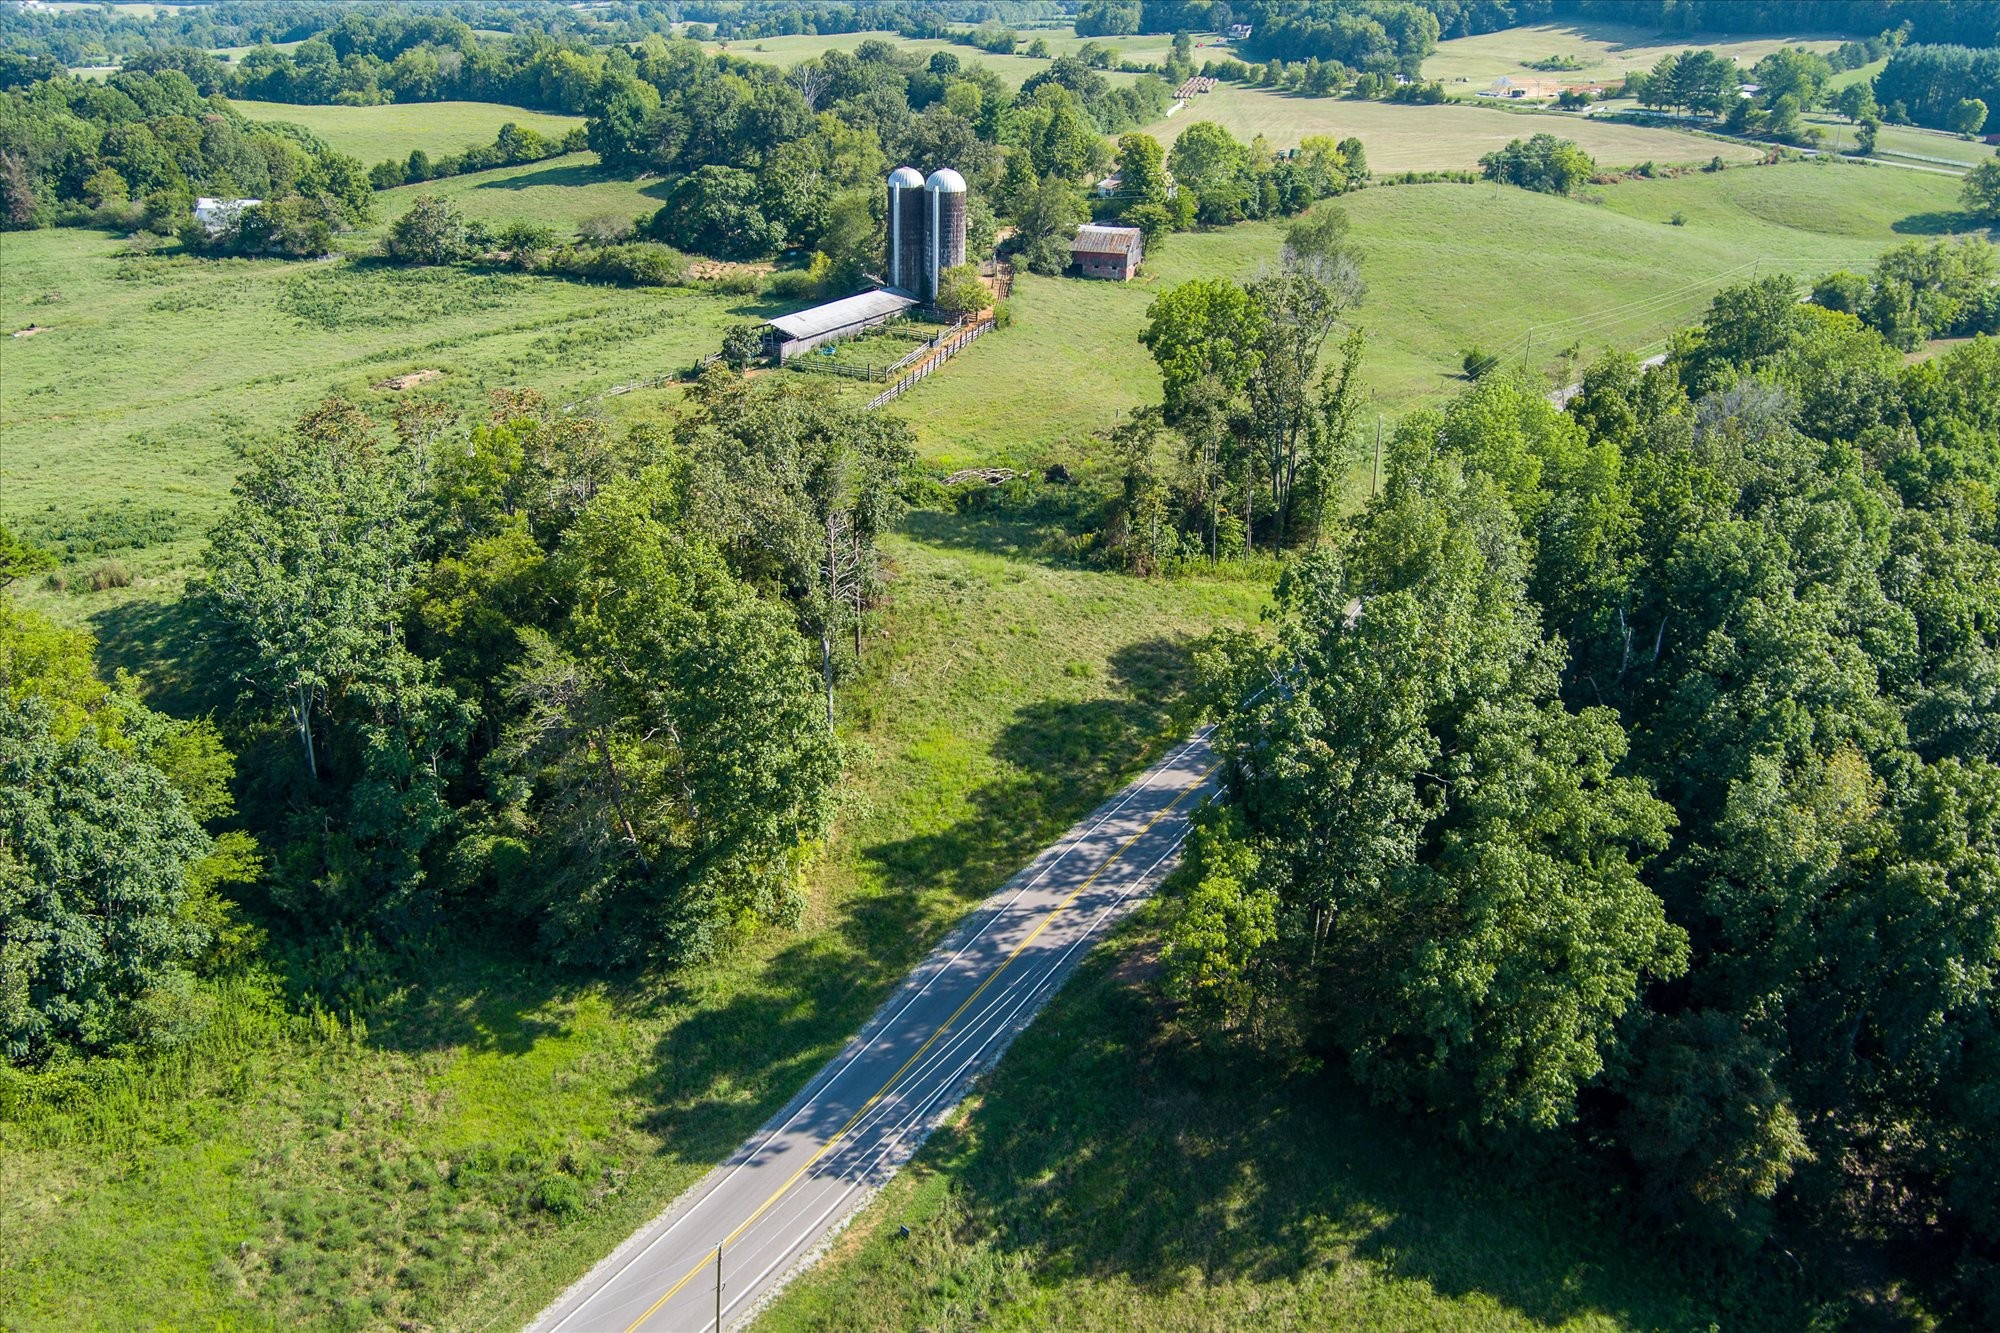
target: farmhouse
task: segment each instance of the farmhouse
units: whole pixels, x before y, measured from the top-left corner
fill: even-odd
[[[1073,261],[1082,277],[1127,281],[1137,274],[1142,260],[1142,233],[1138,228],[1100,225],[1081,226],[1071,246]]]
[[[767,352],[780,364],[823,343],[849,338],[901,315],[919,304],[914,298],[885,288],[857,294],[771,320],[762,338]]]

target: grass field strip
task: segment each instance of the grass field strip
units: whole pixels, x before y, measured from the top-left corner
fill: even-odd
[[[923,1101],[908,1109],[865,1170],[856,1172],[850,1187],[808,1224],[805,1234],[812,1235],[842,1208],[881,1168],[911,1134],[929,1121],[937,1102],[960,1087],[963,1079],[982,1064],[990,1047],[1015,1030],[1015,1020],[1023,1010],[1036,1011],[1065,975],[1071,957],[1084,945],[1097,943],[1096,933],[1109,916],[1120,909],[1129,898],[1147,884],[1158,868],[1179,852],[1189,834],[1185,831],[1125,890],[1101,911],[1086,932],[1069,946],[1049,971],[1036,980],[1027,993],[1019,997],[979,1044]],[[751,1290],[797,1253],[796,1248],[773,1260],[745,1286]],[[938,1053],[940,1064],[953,1048],[976,1033],[968,1028]],[[724,1320],[745,1297],[728,1298],[723,1305]],[[855,1128],[858,1134],[871,1127],[865,1122]]]
[[[855,1124],[896,1087],[931,1047],[997,979],[1006,973],[1017,958],[1112,865],[1145,834],[1175,810],[1188,794],[1204,784],[1218,765],[1212,765],[1106,859],[1092,874],[1050,911],[1029,935],[1001,962],[919,1048],[814,1154],[768,1196],[748,1217],[718,1243],[718,1249],[725,1248],[759,1220],[793,1185],[851,1131]],[[658,1300],[627,1327],[624,1333],[634,1333],[662,1306],[709,1266],[705,1258],[661,1295]]]

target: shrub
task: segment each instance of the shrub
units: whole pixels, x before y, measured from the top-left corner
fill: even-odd
[[[1671,226],[1682,227],[1686,225],[1687,219],[1685,212],[1676,211],[1669,220]]]
[[[762,351],[762,325],[755,322],[745,322],[733,325],[725,332],[721,350],[724,361],[734,369],[745,369],[760,356]]]
[[[394,221],[383,243],[384,254],[391,259],[418,265],[444,265],[463,259],[470,249],[464,217],[449,200],[434,194],[419,197],[408,211]]]
[[[1462,350],[1462,367],[1467,378],[1476,380],[1493,371],[1500,363],[1500,357],[1474,344]]]
[[[109,560],[92,567],[82,576],[85,586],[89,592],[100,592],[115,588],[129,587],[133,581],[133,576],[128,567],[121,561]]]
[[[669,246],[651,242],[635,242],[628,244],[591,248],[574,252],[570,267],[575,275],[594,281],[603,281],[632,286],[659,287],[679,285],[686,281],[688,265],[686,256]]]
[[[713,290],[721,293],[736,295],[755,295],[762,291],[764,286],[764,275],[752,269],[738,269],[727,272],[712,281]]]
[[[763,290],[771,298],[784,301],[807,300],[816,298],[819,293],[819,282],[815,274],[806,269],[790,269],[771,273],[765,278]]]

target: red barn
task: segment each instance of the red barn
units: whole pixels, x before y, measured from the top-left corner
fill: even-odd
[[[1137,275],[1142,259],[1142,232],[1136,227],[1086,225],[1079,228],[1072,246],[1073,261],[1082,277],[1125,281]]]

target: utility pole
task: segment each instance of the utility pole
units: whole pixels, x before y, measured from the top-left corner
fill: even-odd
[[[723,1247],[720,1242],[716,1249],[715,1314],[715,1333],[721,1333],[723,1308],[722,1297],[723,1288],[722,1273]]]
[[[1375,443],[1373,474],[1373,478],[1371,486],[1371,495],[1379,493],[1379,487],[1383,421],[1382,416],[1378,412],[1378,419]]]

